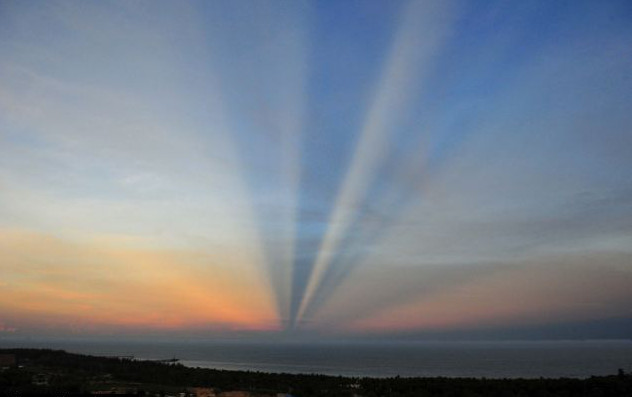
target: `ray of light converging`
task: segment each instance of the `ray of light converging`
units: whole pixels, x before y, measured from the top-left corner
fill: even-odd
[[[300,173],[300,146],[306,102],[307,50],[309,27],[309,6],[300,2],[278,8],[270,3],[260,3],[253,7],[244,3],[210,5],[215,34],[209,39],[218,50],[217,73],[231,109],[230,126],[239,132],[236,139],[240,156],[248,169],[245,175],[249,195],[259,206],[252,214],[264,252],[265,269],[274,293],[281,322],[285,321],[289,314],[297,202]],[[232,20],[249,21],[238,34],[230,34]],[[237,56],[227,56],[231,51]]]
[[[451,8],[448,2],[411,2],[402,12],[402,20],[380,79],[366,117],[348,169],[343,180],[324,239],[318,253],[297,317],[299,322],[323,280],[333,257],[339,249],[339,245],[345,234],[358,207],[361,207],[377,168],[386,155],[389,144],[389,136],[396,127],[398,117],[411,99],[415,85],[424,78],[424,72],[432,66],[433,56],[438,49],[449,27],[449,15]]]
[[[625,0],[557,2],[490,2],[434,1],[349,2],[189,1],[0,3],[0,335],[150,335],[178,337],[308,340],[327,338],[433,338],[439,336],[498,335],[510,328],[528,336],[569,325],[590,324],[576,331],[588,339],[618,321],[630,321],[632,237],[632,113],[627,109],[632,99],[630,6]]]
[[[3,183],[11,194],[18,194],[24,199],[9,203],[9,227],[36,228],[74,240],[86,240],[99,234],[159,249],[171,247],[187,250],[236,251],[220,260],[236,272],[264,280],[260,237],[257,232],[251,200],[244,183],[245,168],[237,153],[223,95],[219,90],[218,78],[209,69],[216,57],[202,29],[203,23],[188,7],[173,9],[166,3],[162,20],[143,19],[143,7],[124,9],[103,9],[97,4],[79,10],[52,3],[42,9],[25,10],[32,19],[50,18],[49,27],[59,34],[69,30],[81,32],[72,43],[58,43],[54,48],[13,46],[11,53],[13,62],[8,62],[3,69],[5,79],[3,105],[11,110],[8,121],[25,133],[6,136],[5,144],[23,150],[34,160],[29,169],[52,167],[54,172],[22,175],[9,172],[22,166],[20,153],[5,156]],[[218,293],[177,281],[184,269],[174,262],[167,268],[154,267],[155,273],[174,282],[164,284],[164,289],[181,291],[185,300],[197,296],[201,309],[210,311],[201,318],[223,309],[221,300],[207,308],[204,295]],[[107,43],[118,35],[126,40],[105,47],[112,59],[84,59],[64,56],[75,47],[88,49],[95,43]],[[189,28],[174,36],[159,35],[162,23],[175,23],[168,15],[180,17]],[[33,54],[48,59],[57,66],[45,71],[32,59]],[[84,21],[103,11],[108,15],[95,26]],[[148,51],[143,48],[151,34],[157,37]],[[268,322],[278,321],[268,308],[266,316]],[[271,290],[261,295],[262,303],[272,297]],[[125,280],[132,272],[121,272],[120,277]],[[172,110],[186,109],[187,117]],[[187,42],[187,48],[179,47],[179,41]],[[79,61],[87,62],[92,68],[85,68]],[[86,266],[79,260],[76,266]],[[139,310],[145,304],[138,301]],[[123,69],[127,74],[117,75]]]

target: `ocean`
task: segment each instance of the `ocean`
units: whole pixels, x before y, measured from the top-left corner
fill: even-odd
[[[139,359],[163,359],[178,358],[183,365],[194,367],[288,373],[311,373],[331,375],[381,377],[392,376],[518,378],[560,377],[583,378],[593,375],[606,375],[615,374],[619,368],[632,373],[632,340],[485,342],[414,342],[380,343],[324,343],[308,344],[286,343],[202,342],[170,342],[91,340],[14,340],[0,339],[0,348],[19,347],[50,348],[85,354],[108,356],[133,356]]]

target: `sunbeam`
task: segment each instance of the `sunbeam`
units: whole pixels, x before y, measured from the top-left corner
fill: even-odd
[[[388,2],[156,1],[74,3],[53,0],[41,3],[0,2],[0,333],[30,335],[86,333],[184,335],[210,339],[221,336],[300,341],[332,338],[425,336],[444,330],[464,334],[480,324],[492,328],[577,322],[629,317],[632,228],[632,114],[629,110],[632,76],[630,7],[626,1],[523,2],[399,1]],[[600,286],[584,284],[589,279],[600,279]]]
[[[329,267],[333,256],[339,249],[339,245],[347,232],[355,211],[361,206],[370,184],[388,151],[389,138],[397,127],[397,121],[413,95],[416,83],[421,81],[433,65],[434,57],[449,30],[449,20],[452,16],[452,8],[448,2],[410,2],[402,11],[402,20],[376,89],[349,166],[344,178],[321,246],[298,311],[297,320],[299,324],[304,313],[322,282]]]
[[[285,322],[289,315],[299,181],[301,173],[300,148],[306,103],[307,52],[310,11],[307,4],[300,2],[282,7],[262,2],[253,7],[244,3],[210,4],[216,33],[208,37],[220,60],[215,60],[223,93],[227,91],[230,108],[228,124],[233,129],[238,154],[242,162],[247,186],[247,195],[256,206],[251,214],[264,254],[261,264],[270,282],[277,303],[280,321]],[[232,21],[247,21],[237,34],[230,34]],[[240,55],[235,57],[223,56],[231,51]],[[257,74],[252,74],[252,69],[258,70]]]

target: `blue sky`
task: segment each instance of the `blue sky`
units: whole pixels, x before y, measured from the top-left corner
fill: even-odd
[[[0,9],[0,240],[5,248],[1,261],[0,332],[70,333],[64,323],[88,335],[101,328],[113,333],[155,329],[171,332],[223,332],[227,329],[312,335],[385,334],[464,330],[480,327],[538,326],[629,318],[632,281],[632,147],[631,8],[628,1],[488,2],[469,1],[315,2],[3,2]],[[151,293],[171,281],[179,286],[169,295],[171,302],[132,295],[130,309],[117,296],[138,284]]]

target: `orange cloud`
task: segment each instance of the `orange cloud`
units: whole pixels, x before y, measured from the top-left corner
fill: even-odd
[[[387,332],[409,330],[442,330],[487,327],[554,323],[568,321],[597,319],[631,314],[628,303],[632,296],[629,288],[632,283],[632,274],[625,265],[629,259],[626,255],[600,254],[587,257],[576,257],[563,259],[548,258],[536,263],[500,266],[493,273],[440,288],[406,303],[380,310],[362,318],[356,318],[341,326],[347,332]]]
[[[245,267],[238,255],[231,259],[229,255],[190,251],[134,249],[127,245],[121,248],[112,244],[76,243],[41,234],[5,230],[0,232],[0,270],[4,276],[0,297],[0,311],[11,313],[34,327],[55,325],[63,327],[64,323],[80,324],[87,329],[102,326],[110,328],[184,329],[197,328],[253,330],[278,328],[278,318],[271,293],[266,283],[251,272],[244,271]]]

